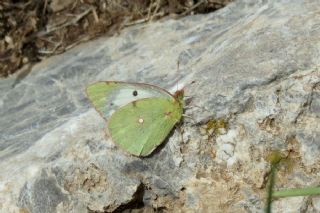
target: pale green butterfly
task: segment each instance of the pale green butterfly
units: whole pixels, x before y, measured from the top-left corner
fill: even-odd
[[[96,109],[108,123],[108,127],[109,133],[112,139],[119,147],[136,156],[146,156],[152,153],[155,148],[163,142],[177,122],[181,119],[183,111],[183,90],[178,90],[174,95],[159,87],[147,84],[139,83],[130,83],[114,81],[106,81],[104,82],[98,82],[88,86],[86,90],[88,97]]]

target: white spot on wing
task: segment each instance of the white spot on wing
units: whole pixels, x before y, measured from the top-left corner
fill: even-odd
[[[121,107],[134,101],[136,101],[140,99],[156,97],[163,97],[172,98],[172,96],[163,90],[151,87],[143,86],[127,85],[125,86],[120,88],[113,91],[108,95],[107,100],[108,98],[107,104],[104,110],[104,114],[108,116],[105,117],[109,118],[115,111]],[[137,95],[135,97],[133,94],[134,91],[137,91]]]
[[[138,121],[140,124],[144,123],[144,119],[143,118],[139,118]]]

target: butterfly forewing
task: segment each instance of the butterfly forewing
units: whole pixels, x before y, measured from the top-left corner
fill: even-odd
[[[117,110],[121,107],[131,102],[136,101],[140,99],[156,97],[169,99],[174,100],[174,98],[171,94],[164,90],[158,87],[149,84],[131,83],[112,81],[107,81],[103,82],[98,82],[88,86],[86,91],[89,98],[92,103],[95,107],[106,120]]]
[[[109,132],[114,142],[120,146],[121,148],[134,155],[139,156],[148,156],[156,147],[162,143],[176,123],[181,119],[183,109],[181,104],[176,100],[172,98],[146,98],[136,101],[134,101],[122,107],[112,114],[108,122],[108,126]]]

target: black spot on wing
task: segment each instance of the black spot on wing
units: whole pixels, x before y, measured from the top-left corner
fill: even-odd
[[[136,90],[135,89],[132,93],[133,96],[138,96],[138,91]]]

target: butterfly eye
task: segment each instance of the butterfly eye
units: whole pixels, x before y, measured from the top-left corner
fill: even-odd
[[[134,95],[132,96],[137,96],[138,95],[138,91],[134,90],[132,94]]]

